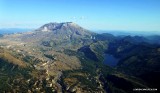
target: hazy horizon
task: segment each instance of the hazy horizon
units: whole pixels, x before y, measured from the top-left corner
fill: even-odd
[[[119,30],[93,30],[87,29],[90,31],[98,34],[107,33],[111,34],[115,36],[122,36],[120,35],[129,36],[127,35],[134,36],[147,36],[160,35],[160,31],[133,31]],[[6,34],[21,33],[26,32],[33,31],[39,28],[0,28],[0,34]]]

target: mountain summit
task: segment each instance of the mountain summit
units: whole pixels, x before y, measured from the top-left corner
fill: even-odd
[[[53,22],[54,23],[50,22],[52,23],[48,23],[40,27],[41,31],[43,29],[53,30],[60,29],[63,27],[71,26],[74,27],[80,27],[78,25],[72,22],[65,22],[61,23]]]
[[[55,34],[58,33],[65,34],[69,34],[84,35],[89,34],[91,33],[87,30],[83,28],[75,23],[71,22],[67,22],[59,23],[53,22],[55,23],[49,23],[42,26],[38,29],[36,30],[38,31],[47,32],[51,32],[51,31],[55,33]]]

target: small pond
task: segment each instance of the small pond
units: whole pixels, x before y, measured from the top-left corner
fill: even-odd
[[[120,59],[115,58],[113,55],[109,54],[105,54],[104,57],[105,55],[104,62],[102,62],[106,65],[110,66],[111,67],[115,67],[117,64],[119,60]]]

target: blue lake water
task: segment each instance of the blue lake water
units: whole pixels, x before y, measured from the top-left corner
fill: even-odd
[[[119,60],[120,59],[115,58],[113,55],[109,54],[105,54],[104,56],[105,56],[104,60],[104,64],[105,64],[111,67],[115,67],[117,64]]]

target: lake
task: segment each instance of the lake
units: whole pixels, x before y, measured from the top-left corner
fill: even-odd
[[[115,58],[113,55],[109,54],[106,54],[104,55],[105,57],[103,62],[105,62],[103,63],[111,67],[115,67],[117,64],[119,60],[120,59]]]

